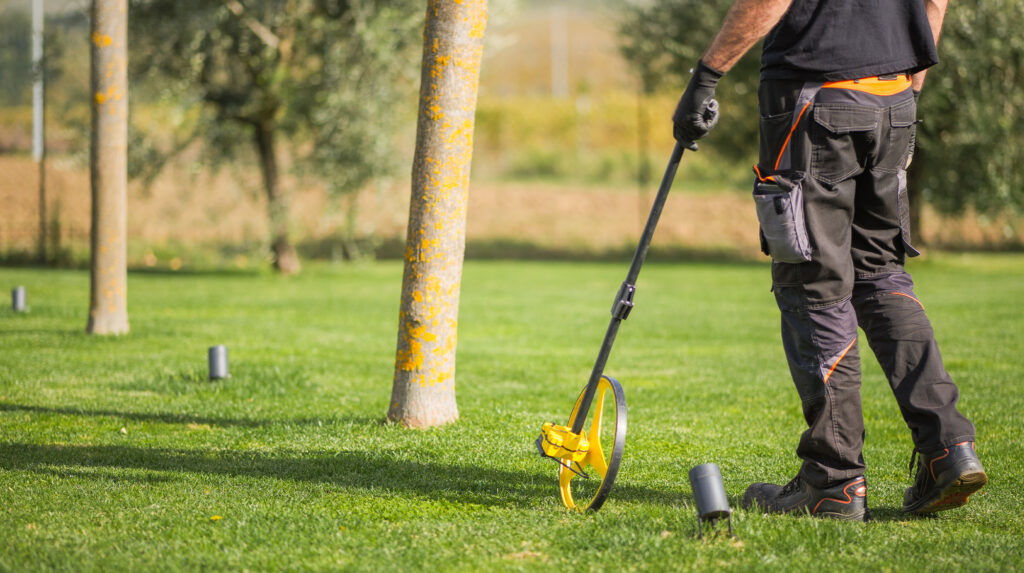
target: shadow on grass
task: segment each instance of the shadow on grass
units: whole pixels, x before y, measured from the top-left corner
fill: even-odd
[[[870,507],[870,521],[881,522],[905,522],[934,520],[941,515],[936,513],[917,515],[904,513],[901,506],[885,506],[873,507]]]
[[[937,514],[913,515],[903,513],[901,506],[875,506],[869,504],[869,518],[868,523],[877,522],[908,522],[934,519],[939,516]],[[824,518],[810,516],[806,514],[795,513],[782,516],[780,515],[773,515],[774,518],[796,519],[822,519],[825,521],[832,521]],[[728,498],[734,511],[742,507],[742,496],[729,496]],[[765,515],[770,515],[755,507],[749,509],[743,510],[749,513],[761,513]]]
[[[569,261],[576,262],[610,262],[628,264],[637,246],[631,241],[617,247],[600,249],[581,247],[546,246],[530,240],[508,239],[473,239],[466,242],[465,256],[467,260]],[[648,256],[652,261],[669,262],[690,262],[744,264],[763,264],[763,259],[758,255],[752,256],[729,246],[717,247],[692,247],[679,245],[669,246],[653,245]],[[405,251],[405,239],[388,239],[380,242],[371,251],[377,259],[403,259]]]
[[[240,269],[231,267],[227,265],[210,267],[173,269],[161,267],[153,267],[133,266],[129,267],[129,273],[134,276],[144,276],[167,277],[179,276],[186,277],[210,277],[233,278],[253,278],[273,274],[268,270],[262,267]]]
[[[287,418],[276,420],[199,416],[161,412],[148,413],[142,412],[129,412],[110,410],[94,410],[64,407],[40,406],[0,403],[0,412],[23,412],[43,414],[54,414],[74,416],[109,417],[121,420],[128,420],[174,424],[202,424],[220,427],[247,427],[251,428],[281,425],[306,425],[315,426],[338,423],[375,424],[379,420],[367,416],[338,418],[332,417],[306,418]]]
[[[0,443],[0,469],[42,472],[66,477],[105,479],[109,477],[87,470],[100,468],[210,474],[232,477],[267,478],[334,485],[340,488],[398,492],[441,501],[500,507],[535,508],[557,496],[555,473],[516,472],[485,467],[450,464],[399,457],[392,452],[326,451],[268,453],[232,450],[209,451],[123,446],[78,446]],[[629,485],[612,489],[613,498],[669,505],[681,504],[685,495]],[[149,477],[139,476],[138,481],[149,481]]]

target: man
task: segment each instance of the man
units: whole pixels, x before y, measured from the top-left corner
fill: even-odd
[[[857,327],[862,328],[887,377],[913,439],[918,466],[914,484],[904,492],[903,511],[919,515],[959,507],[988,480],[974,449],[975,428],[956,408],[958,389],[945,370],[927,317],[904,267],[905,257],[918,255],[910,240],[905,170],[912,159],[917,99],[928,67],[937,63],[936,44],[948,0],[736,0],[714,40],[700,61],[673,117],[675,138],[689,144],[706,135],[717,121],[716,84],[747,50],[764,36],[760,88],[760,149],[754,193],[761,229],[762,250],[772,255],[773,292],[781,312],[783,345],[808,427],[796,448],[802,464],[797,476],[785,486],[755,482],[744,492],[743,507],[758,506],[770,513],[801,513],[852,520],[867,520]]]

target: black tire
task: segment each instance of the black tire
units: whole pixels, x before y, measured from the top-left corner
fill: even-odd
[[[619,382],[615,379],[608,376],[602,376],[592,404],[591,411],[583,414],[589,417],[589,425],[585,424],[584,429],[590,442],[590,449],[585,459],[579,464],[571,463],[571,469],[563,465],[559,468],[559,487],[562,500],[567,508],[582,511],[597,511],[605,502],[617,476],[623,453],[627,426],[627,413],[624,392]],[[573,495],[571,483],[573,479],[579,479],[586,483],[595,478],[600,478],[600,483],[594,488],[587,488],[586,504],[576,502]],[[582,391],[573,408],[567,426],[572,427],[579,413],[578,409],[583,393]],[[597,473],[587,481],[572,470],[588,474]],[[614,413],[614,422],[604,424],[609,413]],[[607,402],[607,394],[610,390],[613,399]],[[605,451],[608,444],[612,446],[610,454]],[[611,429],[613,436],[602,435]]]

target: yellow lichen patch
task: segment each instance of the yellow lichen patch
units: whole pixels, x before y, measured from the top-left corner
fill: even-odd
[[[432,372],[430,376],[426,380],[425,384],[421,382],[422,385],[426,386],[428,385],[432,387],[436,385],[443,384],[449,380],[453,380],[454,374],[454,368],[448,368],[443,370]]]
[[[104,92],[96,92],[94,97],[95,101],[99,106],[109,101],[120,101],[123,97],[123,93],[115,86],[111,86]]]
[[[411,372],[416,370],[422,366],[424,359],[421,349],[421,343],[410,339],[407,343],[408,349],[399,349],[396,360],[396,367],[403,371]]]
[[[107,35],[101,34],[98,32],[94,32],[91,37],[93,44],[98,47],[109,47],[112,43],[112,38]]]
[[[410,340],[420,339],[425,331],[425,326],[412,326],[410,325],[408,329],[408,333]]]

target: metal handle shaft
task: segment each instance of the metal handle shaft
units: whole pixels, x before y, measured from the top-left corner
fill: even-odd
[[[620,298],[625,291],[629,293],[628,307],[632,307],[632,299],[636,281],[646,257],[685,148],[694,148],[677,141],[673,151],[641,236],[625,281],[616,298]],[[617,299],[613,305],[612,316],[586,389],[580,403],[579,411],[572,428],[572,432],[577,434],[581,432],[594,395],[613,346],[620,324],[629,312],[622,313],[619,309],[623,307]]]

